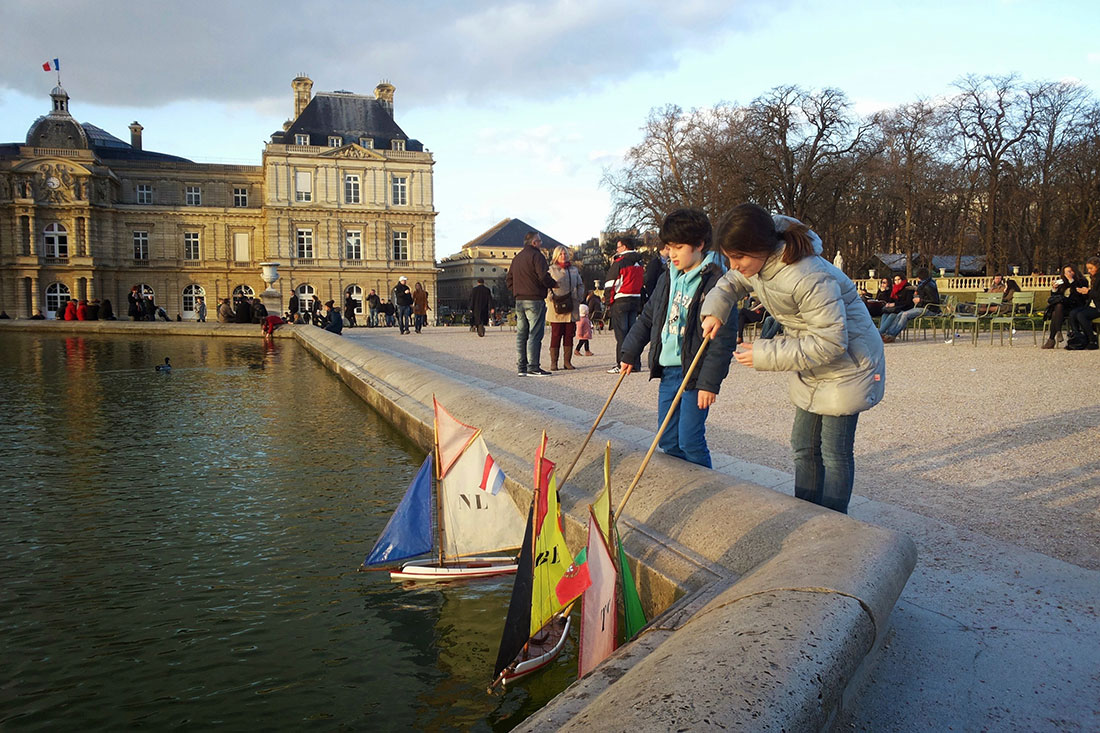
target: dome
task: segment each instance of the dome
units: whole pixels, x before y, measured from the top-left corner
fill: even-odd
[[[90,147],[87,134],[83,128],[70,114],[68,108],[69,96],[59,84],[51,90],[52,108],[49,114],[38,118],[28,130],[26,141],[27,146],[72,149],[86,149]]]

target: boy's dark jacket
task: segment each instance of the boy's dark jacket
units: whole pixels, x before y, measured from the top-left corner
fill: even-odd
[[[648,360],[650,379],[659,378],[664,371],[658,360],[661,349],[661,334],[667,315],[670,281],[669,271],[661,275],[654,292],[623,342],[621,359],[625,363],[636,363],[646,344],[650,345]],[[687,385],[686,390],[702,390],[718,394],[721,383],[727,375],[735,344],[739,312],[734,308],[705,353],[699,366]],[[701,280],[689,308],[681,349],[682,366],[686,371],[703,341],[699,314],[703,298],[723,276],[721,267],[707,262],[701,275]]]

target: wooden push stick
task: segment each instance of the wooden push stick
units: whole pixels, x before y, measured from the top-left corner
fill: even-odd
[[[560,479],[558,486],[564,485],[592,436],[597,428],[623,380],[627,373],[621,371],[619,377],[614,387],[585,438],[581,446],[572,462]]]
[[[614,515],[613,522],[617,521],[631,495],[639,483],[644,471],[657,447],[660,440],[679,404],[687,384],[697,367],[710,340],[704,338],[674,398],[664,419],[657,432],[647,453],[632,482],[626,491]]]

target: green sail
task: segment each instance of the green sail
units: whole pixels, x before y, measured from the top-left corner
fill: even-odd
[[[624,613],[624,629],[627,641],[634,638],[647,623],[634,580],[623,547],[621,539],[616,528],[616,536]]]

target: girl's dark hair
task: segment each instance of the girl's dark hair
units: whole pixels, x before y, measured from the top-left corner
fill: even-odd
[[[742,256],[767,257],[774,253],[782,241],[785,245],[781,260],[785,264],[792,264],[804,258],[815,254],[813,244],[808,235],[809,229],[802,223],[790,225],[784,233],[777,232],[772,216],[762,207],[748,202],[735,207],[722,218],[717,228],[716,242],[721,251],[728,256]]]

